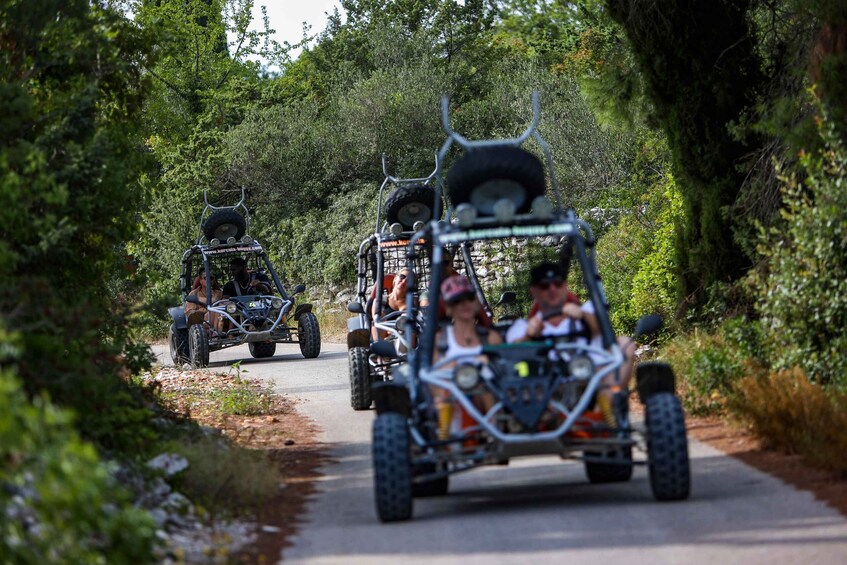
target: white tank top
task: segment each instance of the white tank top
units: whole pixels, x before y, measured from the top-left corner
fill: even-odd
[[[443,359],[449,361],[455,360],[460,357],[459,364],[472,363],[475,361],[475,357],[481,354],[483,348],[481,344],[476,346],[463,346],[456,341],[452,325],[446,327],[447,343],[447,347]]]

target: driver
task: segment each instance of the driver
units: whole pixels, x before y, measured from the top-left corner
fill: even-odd
[[[224,298],[229,298],[234,296],[270,294],[271,286],[266,276],[260,273],[249,272],[247,268],[247,262],[244,258],[236,257],[230,261],[229,268],[232,279],[224,287],[222,293]]]
[[[593,302],[580,303],[569,290],[567,283],[567,269],[562,263],[542,262],[533,268],[530,273],[530,293],[538,308],[538,312],[527,320],[519,319],[511,326],[506,335],[507,342],[513,343],[538,340],[542,337],[551,337],[583,333],[576,341],[602,348],[602,340]],[[619,391],[626,396],[628,389],[628,382],[634,362],[635,343],[632,339],[618,337],[618,341],[624,353],[624,362],[620,369],[620,384],[614,384],[614,374],[608,374],[598,394],[598,405],[609,423],[614,426],[614,417],[611,406],[612,396]],[[596,363],[597,357],[590,355]]]

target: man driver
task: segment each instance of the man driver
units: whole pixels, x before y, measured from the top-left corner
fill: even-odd
[[[582,332],[585,336],[576,338],[586,344],[602,348],[602,338],[593,303],[589,301],[581,305],[577,298],[569,291],[567,283],[567,268],[560,263],[543,262],[532,269],[530,273],[530,293],[539,311],[527,320],[521,319],[516,321],[507,332],[506,341],[512,343],[537,340],[543,337],[551,337],[576,334]],[[611,407],[612,396],[620,390],[625,396],[628,391],[628,383],[634,362],[635,342],[627,338],[618,337],[618,342],[624,354],[624,362],[620,369],[620,383],[614,383],[614,373],[607,375],[598,394],[598,404],[607,421],[612,426],[615,422]],[[590,355],[593,361],[597,361],[596,356]]]
[[[232,280],[225,285],[222,292],[224,298],[229,298],[234,296],[270,294],[271,286],[266,276],[259,273],[249,273],[247,267],[247,261],[240,257],[230,260],[229,269]]]

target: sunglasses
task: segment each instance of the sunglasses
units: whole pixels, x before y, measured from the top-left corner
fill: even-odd
[[[473,293],[463,293],[454,299],[447,302],[450,305],[454,305],[459,304],[464,302],[468,302],[472,301],[476,299],[476,295]]]
[[[399,275],[398,276],[398,280],[404,280],[408,277],[407,276],[406,274],[401,274]]]
[[[557,288],[561,288],[566,283],[565,279],[557,278],[550,281],[544,281],[540,282],[535,286],[541,290],[544,291],[548,290],[551,286],[555,286]]]

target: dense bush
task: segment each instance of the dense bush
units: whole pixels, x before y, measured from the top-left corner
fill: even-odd
[[[815,382],[847,387],[847,255],[847,150],[838,138],[830,122],[820,119],[819,126],[825,149],[819,153],[801,155],[799,172],[784,177],[782,223],[762,234],[759,250],[766,261],[764,272],[754,274],[753,279],[769,362],[775,369],[788,369],[798,366]]]
[[[36,563],[51,564],[74,563],[152,563],[155,540],[153,520],[143,511],[133,507],[127,496],[114,481],[92,446],[81,441],[73,430],[72,420],[68,412],[55,407],[42,396],[30,403],[22,392],[20,383],[11,371],[5,370],[0,373],[0,513],[0,561],[11,563]],[[4,339],[3,348],[8,352],[9,343]]]

